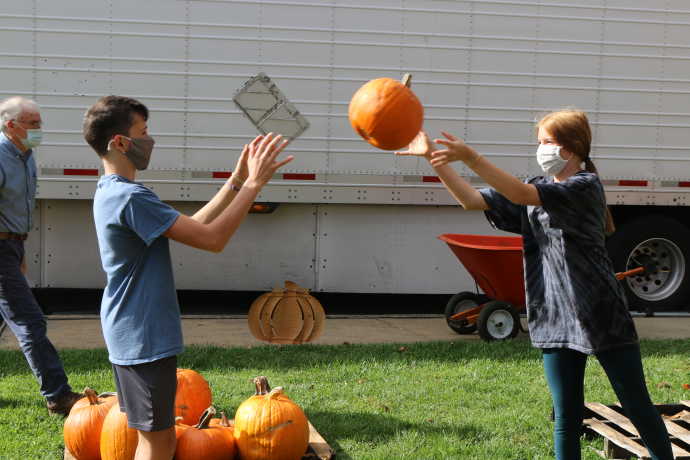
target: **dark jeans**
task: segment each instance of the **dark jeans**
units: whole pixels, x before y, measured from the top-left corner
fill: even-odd
[[[595,355],[605,371],[625,413],[636,428],[654,460],[673,460],[669,436],[662,419],[650,399],[644,377],[639,346],[633,345],[598,353]],[[554,437],[556,457],[559,460],[577,460],[581,459],[580,446],[580,438],[583,418],[584,396],[584,378],[587,355],[570,349],[543,349],[545,375],[551,392],[554,408]]]
[[[24,255],[23,241],[11,240],[0,240],[0,315],[15,335],[27,361],[38,381],[41,394],[49,401],[55,400],[64,393],[71,390],[60,359],[54,347],[46,335],[46,322],[42,312],[24,276],[20,270],[20,265]]]

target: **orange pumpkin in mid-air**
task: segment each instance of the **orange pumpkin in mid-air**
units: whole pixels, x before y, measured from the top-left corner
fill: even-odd
[[[408,86],[410,76],[406,75],[404,83],[390,78],[380,78],[370,81],[361,87],[353,96],[350,102],[348,116],[353,129],[363,138],[372,145],[383,150],[396,150],[404,148],[412,141],[422,128],[423,120],[423,107],[419,100]]]

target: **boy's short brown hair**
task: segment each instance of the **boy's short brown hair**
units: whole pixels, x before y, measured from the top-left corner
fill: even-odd
[[[100,98],[86,113],[83,124],[83,135],[88,144],[101,156],[107,155],[108,144],[114,135],[118,134],[128,136],[133,122],[134,114],[139,114],[148,121],[148,108],[140,102],[131,98],[120,96],[111,95]]]

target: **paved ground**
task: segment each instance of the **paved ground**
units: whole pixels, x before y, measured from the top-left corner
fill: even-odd
[[[435,316],[401,317],[329,317],[326,321],[324,333],[314,344],[369,343],[414,342],[464,340],[480,340],[477,335],[458,335],[448,328],[443,317]],[[263,344],[250,334],[245,317],[213,316],[184,316],[182,321],[185,340],[185,344],[205,344],[225,346],[242,346]],[[104,347],[99,318],[91,315],[49,315],[48,320],[48,330],[50,338],[58,349],[71,348],[95,348]],[[682,317],[636,317],[635,321],[639,335],[643,338],[690,338],[690,316]],[[0,337],[0,349],[18,349],[17,342],[12,332],[6,329]]]

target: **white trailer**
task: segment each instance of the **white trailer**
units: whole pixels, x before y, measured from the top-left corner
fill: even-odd
[[[498,165],[521,177],[536,175],[534,122],[540,113],[570,105],[588,111],[594,131],[593,158],[600,170],[619,230],[610,242],[617,271],[645,264],[648,274],[625,281],[633,304],[646,308],[684,307],[690,294],[690,238],[688,206],[690,202],[690,6],[683,0],[652,2],[640,0],[358,0],[31,0],[0,2],[0,97],[23,95],[37,100],[44,110],[45,142],[38,150],[39,184],[35,226],[28,241],[29,277],[37,288],[103,288],[90,204],[100,172],[98,159],[81,138],[81,120],[86,109],[104,94],[119,94],[138,98],[151,108],[150,129],[157,142],[151,167],[138,178],[184,212],[193,212],[223,184],[245,142],[257,132],[231,101],[235,89],[259,71],[268,74],[312,124],[289,148],[297,158],[263,190],[258,201],[279,204],[271,214],[252,214],[222,256],[173,245],[178,289],[266,290],[288,278],[315,291],[362,293],[454,293],[475,285],[446,246],[434,237],[442,233],[494,233],[480,213],[461,210],[422,160],[397,157],[369,146],[352,131],[347,120],[347,104],[357,88],[369,79],[413,73],[413,88],[425,107],[425,128],[436,136],[442,128],[459,135]],[[481,187],[469,170],[458,165],[459,172]]]

